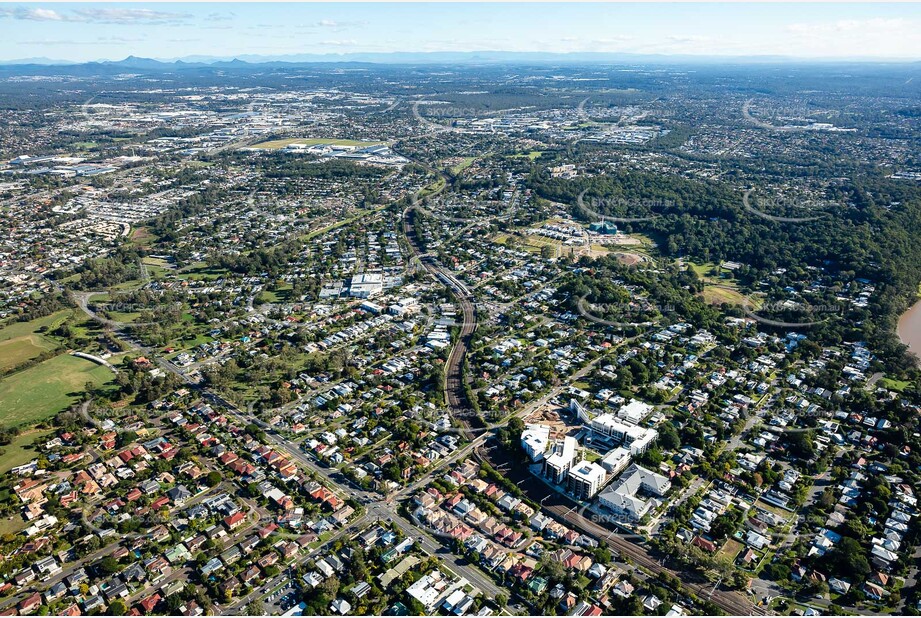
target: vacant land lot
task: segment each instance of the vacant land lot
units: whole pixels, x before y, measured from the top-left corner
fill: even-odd
[[[443,177],[439,176],[437,180],[424,188],[418,193],[418,197],[422,198],[440,193],[446,186],[446,181]]]
[[[463,157],[454,165],[450,168],[451,174],[455,175],[459,174],[464,170],[470,166],[476,159],[476,157]]]
[[[359,210],[353,215],[347,218],[311,231],[299,238],[302,242],[306,242],[331,230],[348,225],[358,220],[371,214],[387,209],[387,205],[376,208]],[[443,184],[443,179],[440,179]]]
[[[164,277],[176,269],[176,265],[174,261],[166,259],[149,257],[145,257],[141,261],[142,264],[146,269],[149,276],[155,279],[163,278]]]
[[[688,261],[687,265],[704,281],[705,287],[701,295],[707,303],[715,305],[725,304],[730,305],[747,305],[751,309],[755,309],[760,303],[753,299],[748,299],[739,289],[738,283],[731,271],[723,268],[719,264],[709,263],[700,264]]]
[[[293,287],[291,284],[286,283],[271,290],[265,290],[260,293],[259,297],[263,302],[272,303],[278,303],[285,302],[290,300],[290,294]]]
[[[746,301],[744,295],[737,291],[727,287],[716,286],[710,285],[706,285],[701,295],[707,303],[715,305],[727,304],[734,305],[743,305]]]
[[[908,381],[887,378],[883,377],[879,382],[882,387],[900,392],[907,388],[912,384]]]
[[[131,243],[140,246],[146,247],[152,245],[156,239],[147,227],[140,227],[132,230],[130,237]]]
[[[229,274],[228,270],[215,267],[210,267],[204,262],[196,262],[177,271],[177,278],[181,279],[202,280],[207,280],[211,281],[225,277]]]
[[[729,284],[732,279],[732,272],[723,270],[716,264],[709,262],[703,264],[687,261],[688,267],[695,271],[700,278],[709,283],[716,283]]]
[[[28,369],[12,374],[0,380],[0,425],[13,426],[36,423],[65,409],[77,401],[77,395],[83,391],[86,383],[91,380],[96,386],[109,381],[114,377],[111,371],[90,361],[63,354]]]
[[[554,252],[554,257],[559,257],[564,251],[562,241],[538,235],[514,235],[506,233],[500,233],[492,239],[497,243],[507,245],[509,238],[513,239],[512,244],[525,251],[533,253],[540,253],[544,246],[548,246],[552,248]],[[582,248],[580,245],[575,245],[574,248],[578,250]],[[565,252],[568,252],[570,246],[565,246]]]

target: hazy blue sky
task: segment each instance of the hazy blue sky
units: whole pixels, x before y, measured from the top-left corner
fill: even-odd
[[[584,51],[677,54],[753,55],[778,54],[805,57],[883,57],[921,59],[921,4],[781,3],[745,4],[630,4],[418,3],[266,4],[244,3],[26,3],[0,5],[0,60],[42,56],[70,60],[119,59],[129,55],[159,58],[176,58],[191,55],[230,56],[245,54],[275,55],[307,53],[418,51]]]

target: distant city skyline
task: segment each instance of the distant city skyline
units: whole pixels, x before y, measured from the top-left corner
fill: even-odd
[[[787,4],[685,3],[603,3],[569,4],[545,3],[341,3],[272,3],[19,3],[0,5],[0,59],[47,58],[71,61],[118,60],[130,55],[167,60],[192,57],[284,56],[298,54],[350,54],[354,53],[507,51],[568,53],[593,52],[636,54],[720,56],[783,56],[808,59],[921,59],[921,5],[914,3],[859,4],[845,3]]]

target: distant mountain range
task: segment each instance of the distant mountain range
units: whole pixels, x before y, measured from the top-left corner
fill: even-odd
[[[0,66],[73,67],[167,71],[188,68],[245,68],[253,65],[268,66],[287,66],[301,64],[392,64],[403,65],[426,64],[522,64],[545,65],[578,64],[767,64],[796,63],[800,64],[859,63],[903,64],[920,62],[902,59],[869,59],[856,57],[848,59],[809,59],[779,56],[713,56],[575,52],[570,53],[481,51],[477,52],[424,52],[297,54],[269,56],[257,55],[242,55],[234,57],[194,56],[163,60],[131,56],[119,61],[105,60],[90,62],[77,62],[45,58],[34,58],[0,61]]]

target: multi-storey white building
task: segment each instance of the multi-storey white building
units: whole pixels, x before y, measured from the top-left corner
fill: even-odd
[[[583,460],[570,469],[567,480],[567,488],[568,492],[578,499],[585,500],[589,500],[593,498],[603,486],[606,481],[608,476],[604,468],[595,463]]]

